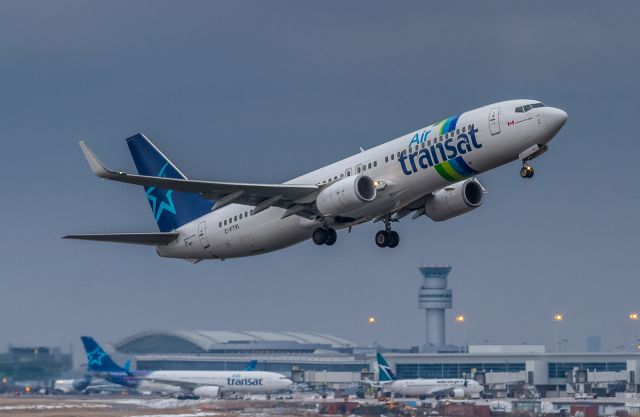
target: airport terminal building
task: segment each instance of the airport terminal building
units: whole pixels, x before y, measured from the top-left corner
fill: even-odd
[[[258,369],[283,373],[300,383],[336,385],[352,384],[367,378],[376,378],[375,351],[370,347],[363,346],[343,338],[324,334],[287,332],[178,331],[151,331],[133,335],[113,345],[120,359],[131,358],[139,370],[240,370],[251,360],[258,360]],[[540,394],[549,396],[560,395],[574,388],[575,383],[585,383],[594,389],[598,388],[601,395],[615,391],[637,392],[637,376],[640,371],[640,354],[632,352],[583,353],[571,352],[548,353],[542,345],[470,345],[467,352],[457,353],[419,352],[415,349],[381,349],[399,378],[453,378],[474,377],[498,395],[507,395],[511,387],[524,384],[535,387]]]

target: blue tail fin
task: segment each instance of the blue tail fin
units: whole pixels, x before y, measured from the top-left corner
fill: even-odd
[[[87,355],[87,366],[89,371],[96,372],[116,372],[129,373],[125,369],[116,364],[110,357],[92,337],[82,336],[81,339]]]
[[[386,359],[378,351],[377,356],[377,362],[379,370],[379,382],[385,382],[392,381],[396,379],[396,377]]]
[[[244,371],[256,371],[257,367],[257,360],[251,360],[253,361],[248,362],[244,369]]]
[[[145,192],[159,228],[162,232],[169,232],[209,212],[215,202],[203,198],[197,194],[168,190],[157,189],[156,187],[145,187]],[[185,175],[148,139],[144,135],[139,133],[127,139],[127,143],[139,174],[144,175],[171,178],[186,179]]]

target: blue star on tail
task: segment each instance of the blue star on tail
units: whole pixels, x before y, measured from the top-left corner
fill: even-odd
[[[173,190],[164,191],[155,187],[151,187],[146,190],[146,195],[151,204],[155,219],[157,222],[164,210],[174,214],[176,214],[176,209],[171,196]],[[168,162],[163,165],[157,177],[163,177],[168,164]]]
[[[88,361],[88,365],[97,365],[101,366],[102,364],[102,360],[106,355],[106,353],[99,347],[94,350],[95,351],[89,352],[87,352]]]

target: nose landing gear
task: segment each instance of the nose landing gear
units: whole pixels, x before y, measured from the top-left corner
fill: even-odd
[[[398,233],[391,230],[390,223],[390,217],[386,216],[384,221],[385,223],[385,230],[378,231],[375,236],[375,241],[377,246],[382,248],[385,247],[394,248],[398,246],[400,238]]]
[[[522,178],[532,178],[534,175],[534,171],[533,167],[532,167],[525,162],[523,162],[523,166],[520,171],[520,174]]]

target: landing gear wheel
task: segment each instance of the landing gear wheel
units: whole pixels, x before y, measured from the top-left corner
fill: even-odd
[[[322,228],[317,228],[313,231],[312,238],[314,242],[314,243],[318,245],[322,245],[326,243],[328,238],[328,233],[326,229]]]
[[[534,170],[531,166],[527,165],[523,165],[523,166],[520,171],[520,174],[522,178],[532,178],[534,175]]]
[[[325,231],[327,232],[327,237],[325,243],[325,244],[329,246],[334,245],[337,239],[337,234],[334,228],[329,228]]]
[[[400,238],[398,233],[394,231],[389,231],[391,232],[387,232],[387,237],[388,241],[387,246],[390,248],[394,248],[398,246]]]
[[[388,246],[388,235],[386,231],[382,230],[376,233],[375,237],[375,241],[378,247],[383,248]]]

